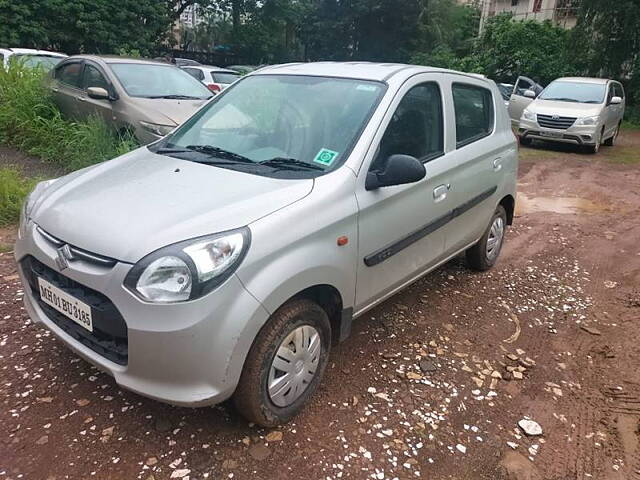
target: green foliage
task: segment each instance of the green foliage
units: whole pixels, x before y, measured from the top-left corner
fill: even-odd
[[[58,164],[70,171],[113,158],[130,150],[136,145],[131,136],[120,137],[114,132],[99,118],[93,118],[86,122],[72,122],[63,118],[51,98],[43,82],[43,75],[42,71],[25,69],[18,66],[12,66],[8,70],[0,69],[0,142],[14,146],[28,153]]]
[[[17,170],[9,168],[0,168],[0,227],[16,223],[19,217],[22,204],[27,195],[33,188],[38,179],[29,179],[22,177]]]

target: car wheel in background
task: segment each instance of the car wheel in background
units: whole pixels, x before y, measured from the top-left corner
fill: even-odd
[[[466,251],[467,261],[471,269],[478,271],[485,271],[491,268],[496,262],[503,246],[505,233],[507,224],[507,217],[506,212],[503,206],[499,205],[496,209],[492,217],[490,224],[484,234],[478,242]]]
[[[528,137],[519,137],[520,145],[525,146],[530,146],[532,143],[532,139]]]
[[[238,411],[247,419],[265,427],[272,427],[286,422],[298,413],[317,388],[321,380],[328,360],[331,343],[331,328],[327,314],[319,305],[309,299],[296,299],[287,303],[275,312],[256,338],[248,354],[238,386],[234,395],[234,402]]]
[[[619,134],[620,130],[620,124],[618,124],[618,125],[615,132],[613,136],[603,142],[604,145],[607,146],[614,146],[615,141],[617,138]]]

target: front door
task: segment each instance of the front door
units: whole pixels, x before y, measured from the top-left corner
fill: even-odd
[[[446,217],[452,206],[449,190],[450,163],[445,151],[443,104],[442,74],[423,74],[412,78],[399,91],[387,114],[358,175],[356,194],[359,210],[359,240],[356,294],[356,314],[372,305],[434,265],[443,257]],[[419,159],[425,164],[427,175],[420,181],[412,184],[384,187],[369,191],[364,188],[367,171],[384,170],[386,161],[392,154],[407,154]]]
[[[96,116],[102,118],[109,126],[114,122],[112,107],[112,101],[105,99],[95,99],[88,96],[87,91],[88,87],[99,87],[104,89],[113,96],[114,94],[113,86],[107,80],[105,75],[98,66],[86,61],[84,69],[83,84],[83,93],[80,95],[78,107],[79,114],[81,118],[86,118],[90,116]]]
[[[508,109],[512,124],[512,126],[517,127],[520,119],[524,110],[534,99],[529,97],[524,97],[524,91],[531,90],[537,94],[540,92],[536,92],[536,84],[530,78],[520,76],[516,81],[513,92],[510,98]]]

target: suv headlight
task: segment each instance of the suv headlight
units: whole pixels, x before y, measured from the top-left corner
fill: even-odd
[[[592,117],[588,117],[578,118],[576,122],[575,121],[575,125],[580,126],[592,126],[597,124],[600,117],[596,116],[590,116]]]
[[[250,242],[250,232],[247,227],[177,243],[160,249],[146,256],[131,269],[124,281],[125,286],[143,300],[158,303],[181,302],[198,298],[208,293],[232,275],[246,253]]]
[[[149,132],[162,137],[173,131],[176,127],[175,125],[170,125],[158,124],[142,121],[140,121],[140,125]]]
[[[535,121],[536,119],[536,115],[531,111],[527,109],[523,110],[522,119],[530,121]]]

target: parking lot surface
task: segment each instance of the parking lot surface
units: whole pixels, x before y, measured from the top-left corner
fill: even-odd
[[[355,321],[352,337],[334,349],[324,381],[310,405],[291,424],[269,431],[248,424],[227,405],[192,410],[165,405],[119,389],[112,379],[75,356],[52,335],[31,323],[21,305],[22,293],[10,247],[13,228],[1,232],[0,283],[0,479],[268,479],[394,479],[625,479],[640,478],[640,445],[638,439],[640,412],[640,329],[640,132],[625,131],[614,148],[604,147],[597,156],[577,153],[574,148],[537,145],[521,149],[520,181],[516,217],[497,267],[485,274],[472,273],[459,257]],[[542,436],[528,436],[517,424],[522,419],[532,419],[542,427]],[[2,163],[11,163],[10,152],[3,150]]]

